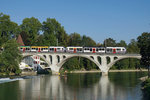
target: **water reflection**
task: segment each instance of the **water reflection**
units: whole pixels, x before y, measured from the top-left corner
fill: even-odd
[[[94,73],[96,74],[71,74],[66,77],[52,76],[51,75],[37,76],[34,78],[21,80],[13,82],[0,84],[0,100],[141,100],[140,82],[137,77],[142,77],[142,75],[138,74],[132,74],[128,73],[127,75],[120,73],[122,74],[112,74],[108,77],[109,76],[101,76],[100,74]]]

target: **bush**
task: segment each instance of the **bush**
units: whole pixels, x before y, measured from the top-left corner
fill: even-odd
[[[21,75],[20,74],[22,71],[19,69],[17,70],[16,70],[15,74],[17,75]]]

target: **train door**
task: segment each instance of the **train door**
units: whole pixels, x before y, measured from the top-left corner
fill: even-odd
[[[38,52],[41,52],[41,48],[38,48]]]
[[[58,51],[56,50],[58,49],[54,48],[54,52]]]
[[[23,48],[23,52],[25,52],[25,49],[27,48]]]
[[[113,49],[113,53],[116,53],[116,49],[114,47]]]
[[[93,53],[97,52],[96,51],[95,47],[94,49],[93,47]]]
[[[76,48],[74,48],[74,53],[76,53]]]

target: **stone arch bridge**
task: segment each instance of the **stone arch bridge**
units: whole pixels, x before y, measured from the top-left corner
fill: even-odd
[[[26,53],[22,53],[23,57],[31,56],[35,55],[40,57],[47,63],[49,67],[44,67],[47,68],[51,68],[51,69],[53,73],[54,74],[58,73],[63,64],[69,59],[73,57],[81,57],[86,58],[95,63],[100,69],[103,75],[107,75],[109,70],[112,66],[114,64],[118,61],[122,59],[129,58],[135,58],[140,59],[141,57],[141,55],[139,54],[105,54],[89,53],[43,53],[45,52],[41,53],[25,52]]]

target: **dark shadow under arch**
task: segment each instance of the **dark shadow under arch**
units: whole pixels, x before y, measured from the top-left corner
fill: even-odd
[[[70,59],[74,58],[79,57],[80,60],[80,58],[87,59],[95,64],[97,67],[99,69],[98,65],[99,66],[101,65],[97,62],[93,60],[95,59],[93,59],[89,56],[90,57],[84,56],[70,56],[68,57],[64,59],[62,59],[64,60],[59,63],[58,64],[59,67],[61,67],[60,70],[66,62]],[[80,62],[79,61],[79,63],[80,63]]]
[[[109,64],[108,65],[109,69],[110,68],[119,61],[127,59],[131,58],[129,59],[136,59],[140,60],[140,58],[138,57],[123,57],[121,58],[114,59],[114,61]]]

